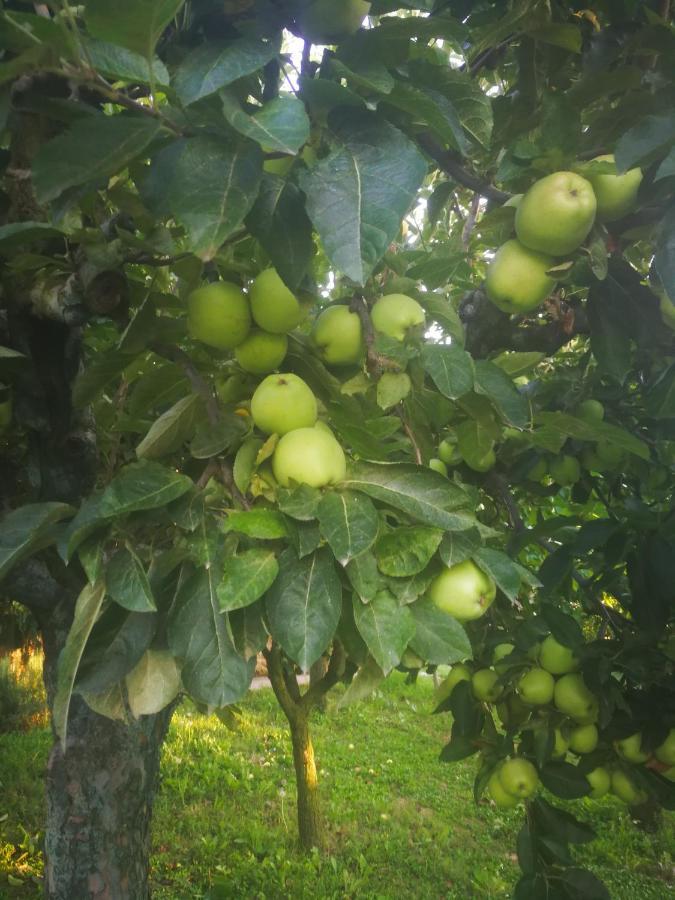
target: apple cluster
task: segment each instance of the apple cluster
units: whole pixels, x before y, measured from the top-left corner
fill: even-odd
[[[664,740],[652,750],[644,746],[642,733],[637,732],[612,741],[611,728],[604,734],[598,727],[599,701],[584,681],[579,654],[550,634],[524,651],[518,650],[513,643],[498,643],[492,650],[491,665],[471,665],[465,662],[455,665],[436,691],[435,704],[445,709],[456,686],[467,681],[474,699],[487,706],[494,705],[497,718],[507,736],[542,734],[549,740],[548,756],[551,760],[572,762],[579,766],[589,785],[589,798],[598,799],[610,792],[629,805],[636,805],[648,799],[631,769],[632,765],[649,765],[670,780],[675,780],[675,728],[671,728]],[[533,795],[539,786],[539,773],[532,751],[532,740],[521,742],[518,754],[506,760],[489,757],[494,750],[484,752],[483,757],[494,766],[487,782],[488,794],[499,808],[508,808]]]
[[[603,155],[579,167],[585,175],[570,171],[558,171],[536,181],[524,195],[510,199],[507,204],[515,207],[515,236],[499,248],[488,268],[485,289],[488,297],[499,309],[511,314],[523,314],[533,310],[546,300],[556,285],[555,269],[586,240],[596,222],[603,223],[620,219],[635,207],[643,172],[638,167],[618,175],[613,155]]]

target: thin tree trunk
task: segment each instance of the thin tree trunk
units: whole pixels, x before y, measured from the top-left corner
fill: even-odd
[[[310,850],[314,847],[321,848],[324,843],[318,791],[318,781],[313,746],[309,732],[308,717],[302,713],[289,718],[292,743],[297,791],[297,807],[300,845],[306,850]]]

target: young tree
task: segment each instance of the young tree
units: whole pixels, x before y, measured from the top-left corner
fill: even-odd
[[[614,792],[631,802],[650,796],[672,806],[668,769],[674,725],[672,677],[672,358],[675,290],[672,30],[670,4],[600,4],[596,11],[526,0],[498,3],[288,0],[101,2],[5,5],[0,15],[3,126],[8,148],[4,160],[2,417],[6,516],[0,528],[0,567],[4,595],[33,609],[42,630],[55,742],[47,778],[46,896],[146,896],[150,814],[162,742],[179,690],[208,710],[226,707],[246,695],[258,651],[265,651],[274,691],[290,723],[296,769],[300,836],[306,847],[322,842],[308,714],[329,688],[345,679],[351,698],[373,689],[395,666],[475,662],[450,676],[439,702],[455,714],[447,760],[482,753],[476,796],[487,786],[496,803],[529,802],[518,850],[524,873],[517,896],[600,896],[602,888],[570,859],[567,843],[588,839],[587,828],[534,793],[540,781],[558,797],[583,797],[609,764]],[[319,676],[302,696],[295,675],[316,665]],[[596,725],[599,747],[564,762],[565,749],[592,745]],[[502,700],[496,722],[489,702]]]

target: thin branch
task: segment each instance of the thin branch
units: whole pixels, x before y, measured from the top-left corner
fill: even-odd
[[[344,671],[345,655],[344,649],[342,645],[338,640],[334,642],[329,665],[324,676],[317,682],[310,686],[301,699],[301,704],[304,709],[310,710],[319,703],[323,696],[335,686],[342,676]]]
[[[505,477],[493,471],[487,475],[483,484],[488,493],[489,493],[503,504],[507,512],[511,528],[518,534],[526,530],[526,527],[522,518],[517,504],[509,488],[508,483]]]
[[[296,718],[298,713],[297,705],[290,694],[283,670],[283,664],[280,650],[277,644],[273,642],[272,647],[263,649],[263,654],[267,663],[268,674],[273,690],[278,701],[284,712],[289,720]]]
[[[162,125],[179,136],[184,136],[185,132],[178,126],[164,115],[161,111],[153,106],[146,106],[132,99],[122,92],[115,89],[95,70],[92,69],[84,75],[79,71],[72,72],[71,77],[80,81],[88,87],[96,91],[107,99],[108,101],[160,121]]]
[[[380,354],[374,348],[375,334],[366,300],[361,294],[354,294],[349,306],[350,311],[356,313],[361,321],[363,337],[366,350],[366,367],[371,374],[378,375],[385,371],[401,372],[401,366],[394,360]]]
[[[399,416],[403,425],[404,430],[413,447],[415,456],[416,464],[420,466],[423,464],[423,460],[421,451],[414,434],[410,425],[404,416],[403,412],[399,412]]]
[[[235,483],[232,468],[222,460],[220,466],[221,479],[228,490],[235,503],[239,504],[244,510],[250,509],[250,504],[246,498],[239,490]]]
[[[417,143],[453,180],[487,198],[503,204],[510,198],[511,194],[504,192],[482,179],[474,173],[468,171],[458,160],[456,155],[452,151],[446,150],[430,135],[426,133],[422,133],[417,136]]]
[[[462,234],[462,244],[465,250],[468,248],[473,230],[475,226],[478,213],[480,206],[480,194],[474,194],[471,203],[469,213],[463,227]]]

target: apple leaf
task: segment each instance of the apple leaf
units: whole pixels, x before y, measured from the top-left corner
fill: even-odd
[[[623,173],[644,161],[650,161],[657,154],[675,140],[675,113],[671,110],[662,115],[650,115],[641,120],[637,124],[621,135],[615,149],[615,160],[618,173]]]
[[[226,560],[223,569],[223,578],[216,589],[221,611],[225,612],[249,606],[261,597],[272,585],[278,573],[278,565],[274,551],[262,549],[251,549]]]
[[[412,386],[410,377],[405,373],[384,372],[378,380],[376,393],[378,406],[382,409],[386,410],[395,406],[407,397],[410,393]]]
[[[606,422],[588,422],[566,413],[544,411],[537,414],[535,421],[537,435],[539,431],[550,432],[583,441],[606,441],[625,451],[646,460],[649,459],[649,450],[645,443],[624,429]]]
[[[386,588],[386,581],[378,569],[376,558],[372,552],[363,552],[349,562],[345,570],[350,583],[355,592],[360,598],[362,602],[367,603],[372,601],[378,592]]]
[[[415,623],[409,607],[400,607],[395,598],[386,590],[381,592],[368,604],[363,604],[357,597],[353,597],[353,606],[354,618],[358,631],[366,643],[373,657],[386,676],[399,662],[410,640],[415,632]]]
[[[490,576],[509,599],[515,600],[518,595],[522,578],[522,567],[515,563],[503,552],[491,548],[483,547],[476,550],[473,555],[475,562]]]
[[[35,240],[46,239],[63,236],[64,232],[57,227],[46,223],[26,222],[16,222],[0,226],[0,255],[10,255],[18,249]]]
[[[477,550],[482,547],[482,541],[480,533],[476,528],[464,531],[456,532],[449,532],[445,534],[439,548],[439,554],[446,566],[450,567],[472,557]]]
[[[308,140],[310,132],[310,123],[303,103],[294,97],[279,97],[267,103],[258,111],[251,115],[244,112],[235,94],[226,91],[221,93],[224,115],[231,126],[242,135],[258,143],[265,152],[279,152],[294,156]]]
[[[457,620],[437,608],[429,598],[423,598],[411,604],[409,608],[415,622],[416,628],[415,634],[410,643],[411,648],[428,664],[451,664],[469,659],[473,657],[471,644],[464,628]]]
[[[167,69],[163,62],[156,57],[152,59],[152,65],[148,65],[148,58],[138,53],[117,44],[95,39],[83,39],[88,59],[96,70],[109,78],[148,85],[152,80],[156,84],[164,86],[170,84],[170,77]]]
[[[107,594],[117,603],[124,608],[133,612],[149,612],[156,611],[156,605],[147,575],[140,559],[129,547],[123,547],[114,554],[110,560],[106,569],[105,576]]]
[[[85,23],[90,34],[96,38],[118,44],[140,54],[147,59],[151,58],[157,43],[164,29],[176,15],[183,4],[184,0],[117,0],[113,4],[107,0],[87,0],[85,11]]]
[[[319,504],[317,512],[321,533],[328,543],[335,557],[342,566],[346,566],[352,559],[367,550],[375,541],[379,527],[379,515],[371,500],[362,494],[346,491],[326,493]]]
[[[475,365],[475,392],[488,397],[506,423],[515,427],[524,428],[530,423],[530,415],[529,404],[525,396],[519,393],[512,380],[501,368],[486,360],[476,360]]]
[[[424,570],[436,552],[443,536],[443,531],[437,528],[416,526],[400,526],[380,539],[375,549],[378,567],[383,574],[398,578],[416,575]]]
[[[664,217],[661,228],[661,236],[657,248],[655,258],[655,265],[663,286],[671,301],[675,302],[675,210],[671,209]]]
[[[165,412],[154,422],[146,435],[136,448],[136,454],[139,459],[151,459],[161,457],[177,450],[194,435],[197,422],[204,416],[203,403],[199,395],[191,393],[177,402]]]
[[[331,553],[324,548],[300,560],[290,548],[282,554],[279,560],[279,575],[266,597],[266,607],[272,636],[281,646],[289,657],[293,660],[306,672],[330,644],[338,624],[342,605],[342,588]]]
[[[75,509],[68,504],[53,502],[24,505],[8,513],[0,523],[0,580],[21,560],[54,541],[56,537],[53,525],[61,520],[72,515]]]
[[[307,210],[320,236],[328,257],[338,269],[358,284],[363,285],[398,233],[401,220],[410,207],[427,172],[427,164],[416,146],[398,130],[374,113],[352,109],[339,109],[330,114],[329,123],[332,135],[332,152],[300,177],[300,185],[307,196]]]
[[[575,766],[569,763],[558,761],[550,761],[540,771],[541,781],[545,788],[562,799],[576,799],[588,795],[591,789],[590,785],[584,774]]]
[[[123,467],[104,491],[100,508],[101,514],[106,517],[119,516],[143,510],[160,508],[183,495],[194,486],[190,478],[160,464],[152,461],[143,460]]]
[[[287,536],[287,529],[284,517],[278,510],[264,508],[258,508],[244,511],[231,510],[221,524],[224,532],[236,532],[260,540],[276,540]]]
[[[128,612],[111,603],[98,619],[89,638],[77,672],[76,689],[78,693],[86,693],[98,694],[113,688],[125,675],[133,669],[150,645],[156,633],[158,616],[152,613]]]
[[[472,389],[474,384],[474,365],[471,356],[458,344],[454,342],[450,344],[436,344],[428,343],[423,346],[422,353],[422,362],[425,370],[429,375],[440,392],[449,399],[457,399]]]

